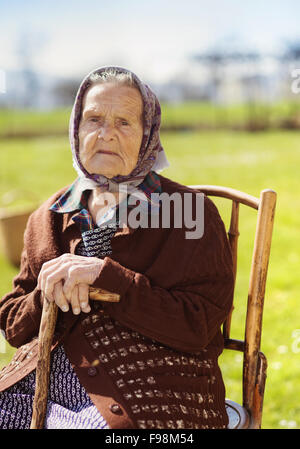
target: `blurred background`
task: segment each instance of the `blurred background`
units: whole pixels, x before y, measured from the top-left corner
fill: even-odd
[[[263,326],[262,349],[268,359],[268,373],[264,403],[263,428],[300,428],[300,386],[299,379],[300,341],[299,219],[300,193],[299,169],[300,163],[300,3],[295,0],[241,2],[237,0],[185,0],[154,0],[147,2],[137,0],[91,1],[85,3],[77,0],[43,1],[0,1],[0,297],[11,290],[13,277],[17,274],[24,228],[29,213],[56,191],[75,179],[68,139],[68,124],[72,103],[81,79],[94,68],[106,65],[116,65],[129,68],[152,87],[160,99],[162,110],[161,140],[171,165],[162,174],[184,184],[208,184],[228,186],[258,197],[262,189],[271,188],[277,192],[278,198],[266,293]],[[244,337],[244,322],[256,215],[254,211],[241,210],[239,261],[236,290],[236,307],[233,314],[232,338]],[[228,397],[240,403],[242,390],[241,383],[242,359],[239,353],[233,354],[225,351],[220,360]],[[0,336],[0,368],[10,361],[15,350]],[[229,212],[226,202],[215,200],[227,228]]]

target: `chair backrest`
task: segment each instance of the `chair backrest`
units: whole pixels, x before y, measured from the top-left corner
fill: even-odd
[[[263,402],[267,363],[266,358],[260,350],[262,329],[262,321],[265,290],[271,243],[277,193],[269,189],[262,191],[259,199],[243,192],[226,187],[206,185],[193,185],[189,187],[198,189],[209,196],[226,198],[232,201],[231,216],[228,237],[231,248],[233,259],[234,274],[236,280],[239,228],[239,206],[242,204],[258,211],[250,275],[244,340],[238,340],[230,338],[231,318],[233,307],[223,326],[223,333],[225,344],[225,348],[243,352],[243,405],[249,413],[252,421],[251,427],[259,428],[261,423]]]

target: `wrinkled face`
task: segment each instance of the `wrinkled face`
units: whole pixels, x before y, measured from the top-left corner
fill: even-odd
[[[90,174],[99,174],[110,178],[120,175],[129,175],[135,167],[137,162],[143,135],[143,125],[142,121],[143,105],[141,94],[136,88],[108,83],[102,84],[98,83],[90,87],[85,94],[83,101],[83,106],[81,119],[79,127],[79,150],[81,163]]]

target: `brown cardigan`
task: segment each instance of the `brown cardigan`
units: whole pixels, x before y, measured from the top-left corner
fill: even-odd
[[[223,349],[223,340],[220,328],[232,305],[233,278],[231,253],[223,223],[213,202],[205,196],[204,235],[199,239],[185,239],[186,228],[133,229],[128,227],[117,231],[111,241],[112,255],[104,258],[104,264],[99,276],[93,285],[122,295],[119,303],[94,303],[90,313],[76,316],[71,312],[59,312],[53,347],[62,344],[81,383],[111,428],[199,428],[226,427],[228,421],[224,404],[225,390],[217,359]],[[31,215],[26,229],[20,272],[14,280],[14,290],[2,298],[0,305],[0,327],[5,333],[7,341],[13,346],[19,348],[10,364],[0,372],[0,392],[19,381],[36,367],[37,338],[42,309],[39,292],[36,288],[37,277],[43,263],[64,253],[74,253],[81,238],[78,226],[71,220],[74,213],[60,214],[47,210],[66,189],[61,189]],[[163,192],[194,192],[193,190],[160,175]]]

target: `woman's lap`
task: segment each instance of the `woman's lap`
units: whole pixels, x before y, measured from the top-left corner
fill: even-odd
[[[51,367],[49,387],[49,394],[45,424],[45,428],[92,428],[96,429],[105,428],[109,428],[106,422],[92,402],[84,389],[81,385],[66,356],[62,347],[58,347],[54,353]],[[0,429],[26,429],[30,428],[33,400],[35,389],[35,372],[32,372],[10,388],[0,393]]]

